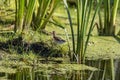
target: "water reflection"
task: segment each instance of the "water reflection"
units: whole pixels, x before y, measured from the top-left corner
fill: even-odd
[[[99,69],[98,71],[83,70],[79,70],[65,71],[63,70],[61,71],[57,69],[50,69],[52,68],[45,70],[46,69],[42,69],[44,70],[35,68],[27,67],[21,68],[17,68],[17,72],[15,73],[0,73],[0,80],[9,80],[7,79],[12,80],[112,80],[112,75],[111,70],[112,72],[111,62],[108,58],[107,60],[90,60],[86,61],[86,63],[87,65],[95,67]],[[120,64],[120,60],[119,59],[115,59],[117,60],[114,60],[114,70],[115,80],[120,80],[120,67],[119,69]]]

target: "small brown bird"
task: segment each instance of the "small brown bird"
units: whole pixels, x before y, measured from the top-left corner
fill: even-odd
[[[55,31],[53,31],[53,38],[55,43],[62,44],[66,42],[66,41],[61,38],[56,36]]]

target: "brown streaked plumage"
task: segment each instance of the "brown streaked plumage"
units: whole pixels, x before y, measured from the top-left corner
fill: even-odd
[[[61,38],[56,36],[55,31],[53,31],[53,38],[56,43],[61,44],[65,43],[66,41]]]

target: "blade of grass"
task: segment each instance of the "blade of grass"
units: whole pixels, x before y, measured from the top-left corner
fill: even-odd
[[[72,38],[72,42],[73,54],[75,53],[75,43],[74,32],[73,28],[72,21],[69,9],[68,8],[67,1],[65,0],[63,0],[65,7],[66,10],[68,15],[68,18],[71,30]]]
[[[22,32],[23,28],[23,24],[24,16],[24,12],[25,0],[16,0],[15,4],[16,2],[16,21],[15,32],[19,33],[18,34]]]
[[[89,30],[87,39],[85,43],[85,45],[83,57],[84,59],[86,51],[88,42],[90,37],[91,32],[93,28],[93,24],[95,19],[95,17],[97,13],[100,8],[100,4],[101,5],[103,0],[101,0],[99,4],[97,6],[94,14],[92,18],[92,19]]]
[[[25,23],[25,28],[27,31],[31,23],[32,19],[32,17],[34,10],[36,2],[36,0],[29,0],[28,8],[26,12]]]

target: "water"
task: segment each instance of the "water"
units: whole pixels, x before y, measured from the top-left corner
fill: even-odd
[[[112,75],[111,70],[112,72],[111,64],[111,60],[107,59],[108,60],[88,60],[86,61],[86,65],[87,65],[98,68],[98,70],[96,71],[92,71],[85,69],[87,70],[72,70],[56,69],[58,68],[54,69],[56,68],[52,69],[51,67],[49,68],[44,69],[33,67],[18,67],[16,71],[18,72],[14,73],[0,73],[0,80],[112,80]],[[120,64],[120,60],[119,59],[115,59],[117,60],[114,60],[114,70],[115,80],[120,80],[120,67],[119,69]]]
[[[95,74],[93,76],[92,80],[108,80],[112,80],[112,68],[111,64],[112,64],[110,59],[105,59],[107,60],[93,60],[95,61],[91,60],[86,61],[87,63],[85,64],[88,64],[90,66],[96,67],[100,69],[99,71],[95,72]],[[120,80],[120,67],[119,69],[120,63],[120,59],[115,59],[113,64],[115,65],[113,65],[114,69],[113,68],[114,72],[115,80]],[[103,78],[104,78],[105,79],[103,79]]]

